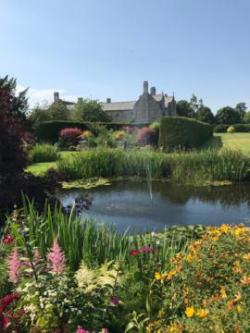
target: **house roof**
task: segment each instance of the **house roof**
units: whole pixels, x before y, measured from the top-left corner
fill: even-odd
[[[134,106],[136,102],[137,101],[126,101],[122,102],[115,102],[105,103],[101,103],[104,111],[120,111],[133,110]]]

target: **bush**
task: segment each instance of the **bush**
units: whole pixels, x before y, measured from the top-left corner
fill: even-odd
[[[231,126],[233,126],[235,128],[235,132],[250,132],[250,124],[235,124],[231,125],[227,124],[222,124],[220,125],[216,125],[214,128],[214,132],[219,133],[223,133],[227,132],[227,128]]]
[[[154,305],[160,305],[158,309],[159,313],[148,326],[148,332],[168,333],[173,332],[193,332],[197,333],[210,332],[249,332],[250,286],[250,279],[249,275],[250,265],[249,241],[250,229],[241,225],[232,227],[225,225],[219,227],[210,227],[200,240],[192,242],[188,247],[186,253],[182,252],[177,254],[171,261],[172,266],[168,272],[156,272],[155,277],[159,285],[153,290],[158,293],[151,295]]]
[[[137,140],[140,145],[146,145],[153,144],[155,132],[153,128],[148,127],[144,127],[140,129],[139,129],[137,133]]]
[[[82,133],[81,129],[77,128],[65,128],[61,130],[59,134],[59,145],[63,148],[69,148],[73,146],[76,146],[79,142],[81,133]]]
[[[227,133],[234,133],[235,131],[235,127],[233,126],[229,126],[227,129]]]
[[[184,149],[188,149],[198,147],[204,143],[212,136],[213,132],[212,127],[205,123],[200,122],[196,120],[183,117],[172,117],[162,117],[160,125],[159,145],[165,149],[172,150],[178,148]]]
[[[99,131],[99,127],[107,127],[108,129],[119,130],[123,128],[124,126],[128,126],[128,124],[120,123],[100,123],[96,122],[90,123],[92,122],[69,121],[47,121],[39,124],[34,128],[34,133],[38,141],[54,143],[57,142],[59,133],[61,129],[67,128],[71,128],[76,127],[82,130],[89,130],[95,135],[97,135]],[[132,128],[136,127],[140,127],[142,125],[138,124],[134,125],[130,124],[129,127]]]
[[[58,149],[54,145],[46,144],[37,144],[30,150],[29,154],[29,158],[32,163],[49,162],[56,161],[59,157]]]

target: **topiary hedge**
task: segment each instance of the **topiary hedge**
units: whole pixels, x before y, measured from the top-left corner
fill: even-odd
[[[235,128],[235,132],[250,132],[250,124],[236,124],[232,125],[224,124],[219,124],[221,125],[216,125],[214,128],[214,132],[219,133],[223,133],[227,132],[227,130],[230,126]]]
[[[159,145],[166,149],[171,150],[179,148],[184,149],[188,149],[198,147],[208,140],[213,134],[213,128],[209,124],[205,123],[192,119],[184,117],[170,117],[162,117],[160,124]]]
[[[59,134],[60,130],[64,129],[65,128],[79,128],[83,130],[88,130],[93,131],[93,127],[95,127],[99,125],[104,126],[105,126],[109,129],[118,130],[125,126],[132,126],[140,127],[145,125],[143,124],[139,124],[117,123],[97,123],[73,121],[63,121],[57,120],[59,121],[46,121],[41,123],[37,126],[35,127],[34,132],[35,135],[39,142],[45,142],[54,143],[59,140],[58,139]]]

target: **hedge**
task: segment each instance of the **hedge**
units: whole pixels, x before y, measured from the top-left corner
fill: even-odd
[[[220,133],[224,133],[227,132],[228,127],[232,127],[232,125],[235,129],[235,132],[250,132],[250,124],[235,124],[231,125],[227,124],[219,124],[221,125],[216,125],[214,128],[214,132]]]
[[[209,124],[205,123],[192,119],[184,117],[178,117],[168,116],[166,117],[162,117],[160,124],[159,145],[166,149],[171,150],[179,148],[184,149],[188,149],[198,147],[208,140],[213,134],[213,128]]]
[[[39,124],[34,130],[34,134],[38,141],[43,142],[55,143],[58,139],[58,137],[60,130],[64,128],[75,127],[79,128],[83,130],[90,130],[92,131],[94,126],[97,125],[103,125],[108,127],[106,128],[117,130],[121,129],[124,126],[132,126],[141,127],[146,125],[144,124],[140,124],[118,123],[97,123],[73,121],[63,121],[57,120],[59,121],[46,121]]]

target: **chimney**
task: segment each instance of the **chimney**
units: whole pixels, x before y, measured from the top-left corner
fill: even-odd
[[[155,87],[151,87],[150,92],[152,96],[155,96],[156,94],[156,88]]]
[[[78,97],[77,102],[78,103],[82,103],[83,102],[83,98],[82,97]]]
[[[146,93],[148,93],[148,81],[144,81],[143,84],[143,91],[144,95]]]
[[[111,98],[107,98],[106,101],[106,103],[111,103]]]
[[[54,92],[54,102],[58,102],[59,100],[59,92]]]

